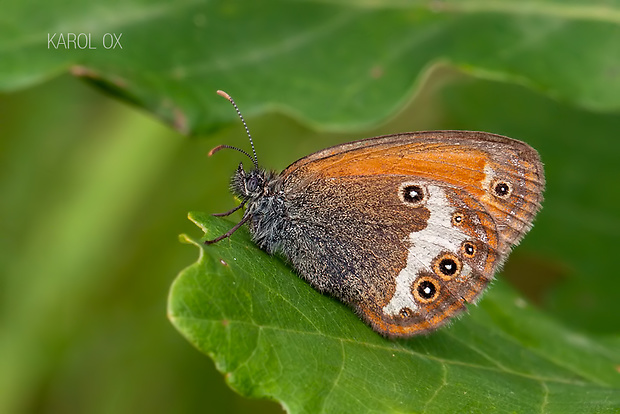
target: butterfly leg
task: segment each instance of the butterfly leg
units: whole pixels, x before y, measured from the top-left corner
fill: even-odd
[[[232,228],[229,231],[222,235],[212,240],[208,240],[204,242],[204,244],[209,245],[220,241],[224,239],[229,237],[237,230],[247,221],[248,221],[251,216],[249,215],[247,216],[246,216]]]
[[[227,216],[233,213],[241,208],[245,205],[246,201],[243,201],[241,204],[234,208],[226,212],[222,213],[217,213],[211,214],[214,216],[218,217],[222,217]]]

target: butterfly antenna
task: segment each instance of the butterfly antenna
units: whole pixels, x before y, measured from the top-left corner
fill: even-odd
[[[227,99],[231,102],[243,124],[249,139],[252,149],[253,157],[246,152],[238,148],[224,145],[215,148],[208,154],[211,155],[220,149],[225,148],[229,148],[237,150],[247,155],[252,160],[255,167],[257,169],[259,168],[257,158],[257,156],[253,142],[249,129],[242,115],[235,102],[230,95],[225,92],[221,90],[217,90],[217,94]]]
[[[253,157],[247,152],[246,151],[236,147],[228,145],[222,144],[224,145],[219,145],[215,147],[209,151],[208,156],[211,156],[222,149],[229,148],[227,149],[232,149],[238,151],[242,153],[252,160],[252,161],[256,166],[256,163]]]

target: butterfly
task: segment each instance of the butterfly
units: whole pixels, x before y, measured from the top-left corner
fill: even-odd
[[[282,256],[312,287],[349,305],[373,330],[387,337],[406,337],[431,332],[465,310],[467,304],[477,300],[515,246],[529,230],[542,202],[545,182],[543,167],[537,152],[524,142],[485,132],[459,131],[426,131],[380,136],[342,144],[321,150],[298,160],[279,173],[260,168],[249,131],[234,100],[225,92],[217,91],[233,104],[246,129],[252,148],[252,155],[236,147],[221,145],[211,150],[210,155],[224,148],[240,151],[252,160],[253,168],[246,171],[241,163],[231,179],[231,192],[241,200],[241,205],[217,216],[226,216],[244,207],[243,218],[230,231],[205,244],[211,244],[231,236],[240,226],[247,224],[253,240],[265,252]]]

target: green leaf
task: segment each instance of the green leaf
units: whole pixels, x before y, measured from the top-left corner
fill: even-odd
[[[459,320],[431,335],[403,340],[389,340],[373,332],[344,305],[315,291],[298,277],[279,259],[270,257],[253,245],[246,230],[242,228],[229,239],[208,246],[187,236],[182,238],[200,248],[200,259],[182,272],[174,283],[169,300],[169,317],[180,332],[200,350],[213,358],[231,386],[244,396],[269,398],[280,402],[289,412],[302,413],[327,412],[533,412],[553,413],[616,412],[620,406],[620,355],[614,346],[565,329],[531,306],[500,280],[493,284],[482,301]],[[190,213],[190,219],[204,230],[206,240],[223,233],[233,224],[201,213]]]
[[[260,2],[223,0],[171,2],[167,0],[101,0],[85,2],[79,0],[47,1],[34,14],[28,2],[9,0],[3,6],[0,28],[0,90],[8,91],[23,87],[66,71],[88,79],[126,100],[146,108],[183,132],[204,133],[235,116],[214,94],[215,89],[224,89],[241,102],[246,115],[276,108],[310,123],[342,128],[373,124],[388,117],[410,99],[410,91],[420,83],[420,74],[437,62],[448,62],[478,76],[525,84],[549,95],[600,111],[620,109],[620,30],[620,5],[619,1],[503,0],[386,1],[382,2],[265,0]],[[90,44],[85,40],[70,42],[68,33],[90,35]]]

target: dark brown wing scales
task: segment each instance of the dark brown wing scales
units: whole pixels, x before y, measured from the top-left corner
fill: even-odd
[[[430,212],[424,208],[412,208],[402,209],[397,191],[399,185],[405,177],[394,176],[381,181],[348,177],[338,179],[318,180],[306,184],[303,191],[297,191],[295,179],[285,182],[284,187],[289,225],[281,235],[280,251],[309,283],[319,290],[330,294],[348,303],[363,301],[368,302],[384,302],[387,295],[395,289],[393,275],[406,265],[409,234],[425,227]]]

